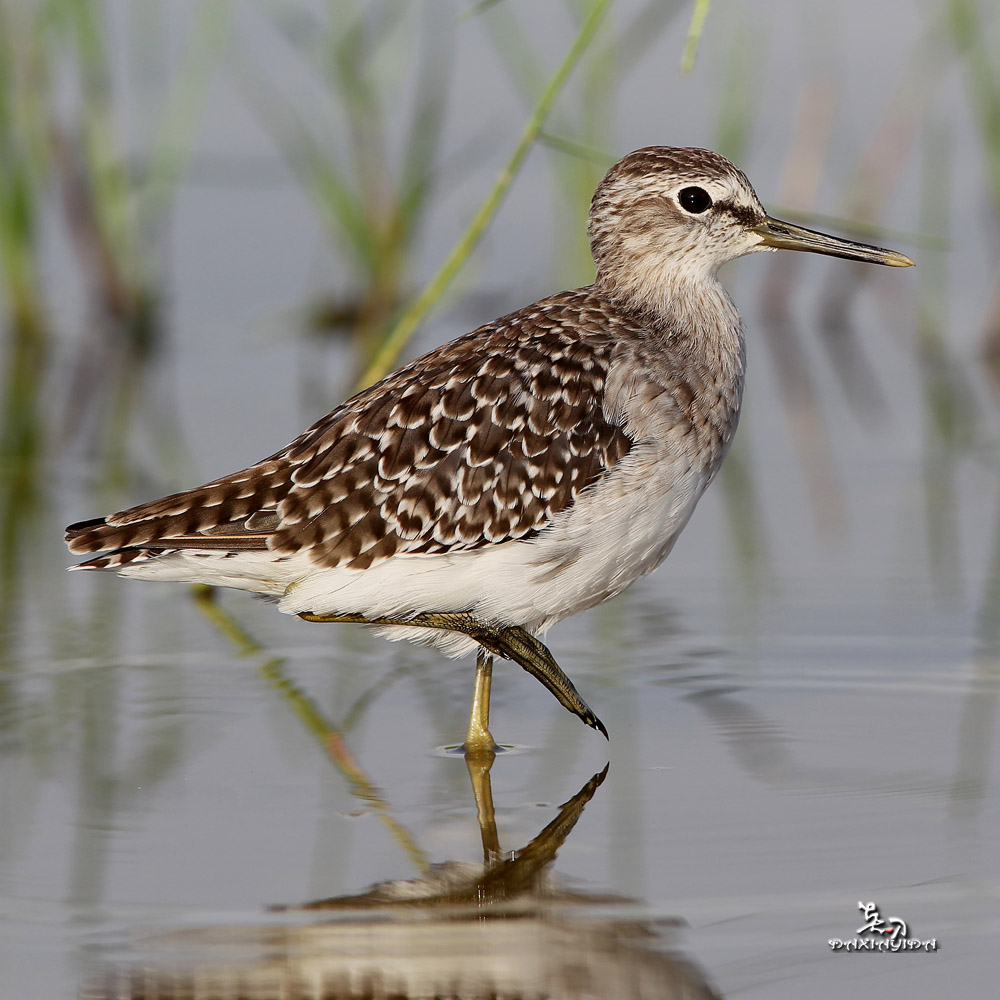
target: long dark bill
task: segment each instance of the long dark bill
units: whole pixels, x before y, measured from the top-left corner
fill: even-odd
[[[893,250],[855,242],[819,232],[768,217],[764,223],[754,229],[762,238],[762,246],[810,252],[853,260],[897,267],[911,267],[915,263],[908,256]]]

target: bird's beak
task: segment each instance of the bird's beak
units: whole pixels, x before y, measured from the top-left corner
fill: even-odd
[[[760,245],[772,248],[804,251],[896,267],[914,266],[914,261],[905,255],[896,251],[875,246],[854,242],[811,230],[789,223],[767,217],[765,221],[753,230],[762,237]]]

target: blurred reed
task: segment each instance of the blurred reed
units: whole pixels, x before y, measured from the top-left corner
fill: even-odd
[[[927,255],[917,297],[917,325],[920,379],[926,403],[924,410],[925,417],[923,486],[928,554],[934,581],[946,592],[953,590],[958,579],[956,463],[969,442],[971,396],[949,354],[945,333],[947,320],[949,291],[945,259],[939,254]],[[939,193],[949,190],[952,165],[947,128],[927,129],[922,159],[921,208],[922,228],[929,232],[947,234],[949,227],[950,205]]]
[[[103,453],[110,463],[106,477],[116,480],[127,475],[126,440],[149,365],[164,344],[162,245],[175,195],[190,159],[204,99],[228,37],[231,11],[229,0],[210,0],[199,5],[183,35],[180,54],[161,86],[156,111],[130,130],[126,112],[127,88],[120,81],[123,53],[111,44],[113,14],[109,5],[71,0],[60,0],[54,56],[73,69],[75,102],[68,120],[56,115],[51,147],[62,198],[65,231],[82,276],[88,311],[68,394],[64,432],[69,435],[90,423],[98,437],[107,435]],[[136,5],[123,14],[127,23],[118,26],[148,45],[158,40],[166,48],[169,32],[155,6]],[[152,56],[148,50],[133,52],[135,77]]]
[[[361,387],[376,381],[389,373],[407,343],[423,319],[441,298],[478,243],[523,164],[528,152],[536,140],[547,117],[577,63],[593,39],[610,4],[610,0],[594,0],[565,55],[538,98],[537,102],[519,139],[491,189],[463,233],[428,284],[409,306],[385,338],[359,380]]]
[[[162,339],[158,243],[191,148],[198,111],[227,29],[229,3],[212,0],[200,6],[163,102],[161,116],[145,150],[137,155],[122,136],[123,89],[116,79],[122,54],[112,49],[109,6],[77,0],[23,3],[1,0],[0,9],[0,289],[5,360],[0,415],[0,573],[6,587],[14,578],[18,550],[29,540],[28,522],[40,511],[38,484],[43,450],[60,434],[52,428],[54,413],[66,412],[61,437],[76,433],[90,423],[109,439],[105,454],[121,459],[111,467],[126,468],[121,455],[145,368]],[[86,323],[77,345],[73,376],[61,402],[52,397],[51,347],[55,336],[48,303],[59,298],[44,280],[43,226],[57,228],[75,260],[86,305]],[[120,12],[125,19],[140,17],[140,6]]]
[[[330,243],[344,254],[353,272],[349,288],[311,309],[313,329],[349,331],[361,386],[387,374],[422,320],[440,300],[486,230],[574,68],[595,35],[610,2],[599,0],[575,7],[579,15],[578,34],[547,84],[539,62],[523,77],[533,105],[527,125],[503,169],[468,226],[427,286],[415,297],[411,296],[410,262],[421,227],[433,203],[435,177],[442,172],[441,137],[453,43],[451,22],[414,3],[328,4],[321,15],[297,6],[276,8],[270,21],[309,67],[323,102],[304,115],[262,68],[241,60],[237,68],[250,102],[316,208]],[[491,19],[509,16],[503,5],[475,7],[469,14],[488,13]],[[398,68],[394,74],[385,73],[386,62]],[[339,116],[346,120],[346,128],[336,127]]]
[[[618,96],[632,70],[639,66],[651,46],[662,40],[663,33],[683,7],[682,3],[651,0],[641,5],[621,24],[601,32],[581,62],[574,100],[562,100],[539,135],[539,142],[561,155],[550,157],[552,188],[559,215],[554,226],[557,241],[553,254],[553,281],[568,288],[592,279],[593,267],[587,235],[587,216],[593,191],[608,167],[615,161],[618,138],[613,131],[617,116]],[[544,83],[544,60],[532,32],[509,3],[492,5],[483,20],[510,81],[525,106],[531,108]],[[588,8],[576,0],[568,6],[579,24]]]
[[[681,59],[681,72],[686,75],[690,73],[693,68],[697,54],[698,47],[703,33],[705,24],[711,5],[711,0],[695,0]]]
[[[778,254],[770,261],[759,295],[761,313],[765,320],[761,330],[776,377],[789,429],[808,488],[816,529],[828,537],[842,532],[846,523],[845,500],[836,468],[832,445],[820,407],[822,378],[813,376],[805,341],[796,327],[795,301],[804,262],[800,254]],[[814,205],[829,152],[835,102],[826,87],[816,80],[803,90],[796,114],[794,131],[778,186],[778,198],[783,206],[790,206],[806,215]],[[861,392],[860,406],[870,407],[877,398]]]
[[[441,130],[447,106],[454,43],[451,19],[418,3],[393,0],[369,3],[347,0],[309,9],[299,4],[282,4],[267,11],[268,23],[295,53],[314,84],[307,112],[265,69],[245,56],[236,61],[236,70],[251,107],[286,160],[315,209],[329,242],[348,263],[349,277],[337,294],[311,307],[310,327],[318,331],[347,331],[352,338],[358,371],[365,369],[410,290],[409,260],[433,200],[435,181],[441,166]]]
[[[997,13],[995,8],[989,7],[994,23],[990,24],[977,0],[950,0],[948,11],[952,36],[957,51],[965,62],[971,110],[980,135],[985,165],[996,212],[1000,210],[1000,82],[994,27]]]
[[[996,32],[997,11],[994,6],[988,7],[993,23],[985,16],[977,0],[950,0],[947,9],[952,38],[956,51],[965,63],[967,85],[974,121],[979,133],[985,169],[988,178],[994,218],[1000,219],[1000,70],[1000,55],[997,51]],[[1000,357],[1000,262],[995,269],[994,291],[984,323],[984,350],[997,372],[996,360]]]
[[[48,353],[48,316],[36,250],[43,195],[49,170],[45,109],[50,69],[36,11],[5,0],[0,5],[0,297],[4,312],[2,396],[0,403],[0,581],[4,606],[10,597],[17,564],[18,539],[27,533],[31,512],[38,511],[36,483],[41,450],[40,431],[40,394]]]

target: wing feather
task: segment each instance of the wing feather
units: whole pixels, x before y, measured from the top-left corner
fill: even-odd
[[[313,425],[283,450],[247,469],[193,489],[66,529],[71,551],[85,553],[124,549],[272,550],[278,558],[305,550],[317,566],[362,569],[396,554],[461,551],[533,536],[627,455],[632,443],[614,414],[604,412],[604,388],[615,345],[614,331],[602,322],[587,289],[557,295],[479,329],[428,354],[356,396]]]

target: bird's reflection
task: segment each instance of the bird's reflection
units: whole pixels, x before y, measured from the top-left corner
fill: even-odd
[[[482,865],[455,861],[435,865],[421,879],[381,883],[362,893],[273,908],[283,915],[256,925],[199,927],[136,935],[83,986],[83,1000],[210,1000],[333,1000],[337,998],[548,998],[552,997],[635,998],[717,998],[698,968],[670,950],[664,924],[638,915],[639,901],[563,887],[551,868],[556,855],[608,773],[607,765],[561,806],[557,816],[522,849],[503,853],[498,842],[489,777],[492,753],[468,759],[485,854]]]

